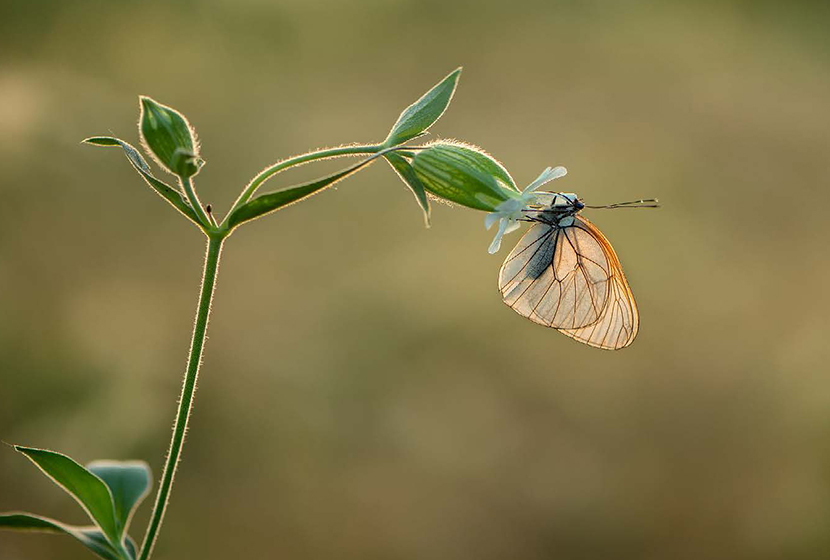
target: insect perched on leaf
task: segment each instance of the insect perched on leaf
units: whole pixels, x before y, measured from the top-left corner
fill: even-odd
[[[615,350],[631,345],[639,329],[639,316],[636,304],[616,253],[607,238],[590,221],[578,214],[587,206],[573,193],[539,193],[535,195],[538,203],[523,209],[524,220],[534,223],[506,259],[500,270],[499,287],[505,303],[521,315],[536,323],[553,328],[574,339],[594,347]],[[657,199],[648,199],[587,208],[616,208],[657,207]]]

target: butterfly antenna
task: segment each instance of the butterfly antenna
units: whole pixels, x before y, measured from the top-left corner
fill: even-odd
[[[642,199],[638,200],[616,203],[608,205],[586,205],[585,208],[596,209],[605,209],[628,208],[658,208],[660,207],[658,199]]]

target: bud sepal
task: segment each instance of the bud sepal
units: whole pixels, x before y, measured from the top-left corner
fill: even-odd
[[[496,210],[501,204],[520,194],[508,172],[496,159],[477,147],[457,142],[439,141],[419,150],[412,160],[412,165],[418,177],[426,190],[436,197],[474,209],[491,212]]]
[[[204,162],[199,156],[199,148],[195,132],[184,115],[172,108],[161,104],[146,96],[140,96],[141,111],[139,121],[139,131],[142,144],[149,155],[166,171],[183,178],[191,177],[197,174]]]

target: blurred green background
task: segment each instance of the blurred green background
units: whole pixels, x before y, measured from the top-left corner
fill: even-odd
[[[0,18],[0,439],[63,451],[83,462],[98,458],[146,458],[158,476],[168,440],[190,335],[203,253],[202,235],[147,188],[119,152],[80,146],[86,136],[110,133],[136,143],[137,94],[150,95],[185,112],[200,134],[207,166],[197,179],[202,198],[222,212],[256,171],[277,159],[317,147],[382,139],[402,109],[459,64],[465,68],[454,102],[433,133],[478,144],[502,160],[522,186],[548,165],[566,165],[571,173],[552,185],[598,204],[651,196],[662,199],[662,210],[588,213],[615,245],[640,305],[642,329],[633,347],[615,354],[588,348],[521,318],[502,304],[495,284],[503,253],[490,257],[482,213],[437,205],[428,231],[413,200],[387,165],[375,165],[332,190],[242,229],[227,242],[190,438],[155,558],[426,559],[814,559],[830,557],[830,410],[827,225],[830,141],[830,11],[826,2],[520,2],[229,0],[131,2],[2,0]],[[76,522],[85,519],[78,507],[11,449],[0,449],[0,510],[26,509]],[[92,558],[68,538],[0,533],[0,559]],[[281,175],[271,189],[346,165],[342,160]],[[132,528],[140,538],[151,506],[145,503]]]

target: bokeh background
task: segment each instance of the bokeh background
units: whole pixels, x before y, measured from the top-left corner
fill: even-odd
[[[589,213],[618,249],[642,312],[641,335],[631,348],[615,353],[591,349],[518,317],[502,304],[495,283],[502,258],[489,256],[481,212],[437,205],[428,231],[412,198],[389,168],[378,163],[337,188],[238,231],[226,245],[191,433],[155,558],[425,559],[814,559],[830,557],[830,434],[828,209],[830,205],[830,11],[826,2],[730,1],[687,2],[222,0],[133,2],[4,0],[0,6],[0,439],[59,450],[80,460],[144,458],[158,477],[170,432],[190,335],[203,253],[202,235],[147,188],[118,151],[80,146],[83,137],[111,133],[136,144],[137,94],[148,94],[183,111],[197,128],[208,164],[197,179],[202,198],[221,212],[256,171],[279,158],[314,148],[383,138],[401,110],[459,64],[465,67],[454,103],[432,132],[481,145],[503,162],[523,185],[548,165],[565,164],[571,173],[554,187],[579,193],[592,204],[658,196],[663,209]],[[75,522],[85,520],[78,507],[11,449],[0,450],[0,510],[25,509]],[[0,534],[0,559],[91,558],[87,551],[66,537]],[[276,188],[346,165],[344,160],[288,172],[267,186]],[[141,538],[150,503],[137,515],[132,534]]]

